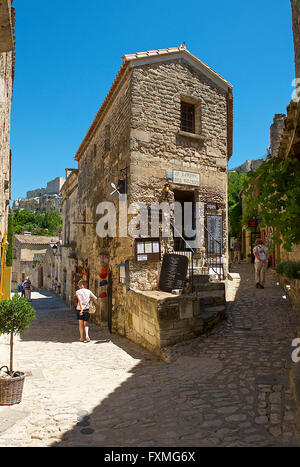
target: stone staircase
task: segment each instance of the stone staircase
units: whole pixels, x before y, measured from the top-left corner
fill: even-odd
[[[194,274],[193,279],[194,291],[197,295],[199,306],[199,317],[203,319],[205,324],[205,327],[210,328],[225,317],[226,305],[225,281],[214,280],[209,274]]]

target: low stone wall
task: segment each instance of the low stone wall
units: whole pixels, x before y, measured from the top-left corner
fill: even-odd
[[[172,345],[178,342],[190,339],[208,331],[224,318],[225,314],[225,307],[224,290],[220,289],[215,291],[217,295],[212,297],[210,292],[205,293],[189,295],[174,295],[159,291],[146,291],[130,290],[127,295],[127,299],[126,307],[128,311],[126,315],[124,334],[126,337],[146,348],[158,356],[162,357],[162,348]]]
[[[279,282],[281,287],[285,290],[289,297],[292,305],[292,307],[296,312],[300,314],[300,280],[296,279],[290,279],[280,274],[279,278]]]

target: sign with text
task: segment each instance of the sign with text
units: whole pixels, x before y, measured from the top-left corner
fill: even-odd
[[[196,186],[200,186],[200,174],[198,173],[187,172],[174,170],[173,173],[173,183],[185,185]]]
[[[171,293],[175,289],[183,289],[187,273],[188,263],[188,259],[186,256],[173,254],[165,254],[163,260],[160,277],[159,284],[159,290]]]
[[[223,220],[221,215],[208,215],[207,218],[208,243],[208,253],[222,254],[223,234],[223,230],[222,226]]]

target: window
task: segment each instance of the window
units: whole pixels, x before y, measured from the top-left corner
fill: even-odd
[[[181,104],[181,130],[187,132],[191,133],[195,133],[195,105],[193,104],[182,101]]]

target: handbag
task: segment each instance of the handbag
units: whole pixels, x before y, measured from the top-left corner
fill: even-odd
[[[96,311],[96,306],[93,300],[90,300],[89,307],[89,312],[90,314],[94,314]]]

